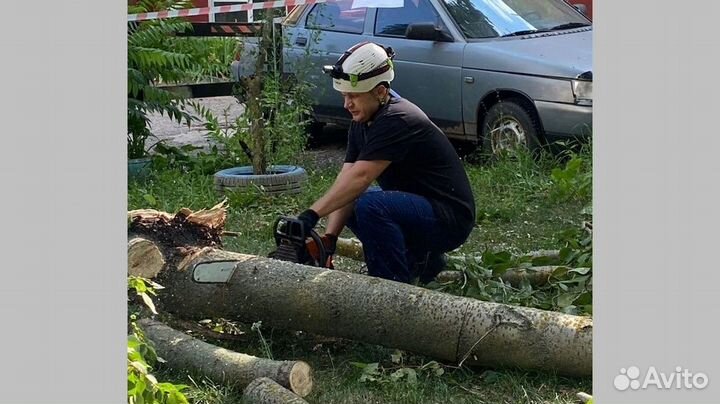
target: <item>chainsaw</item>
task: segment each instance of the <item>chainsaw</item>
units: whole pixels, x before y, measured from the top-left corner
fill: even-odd
[[[291,217],[279,217],[275,222],[273,228],[273,234],[277,248],[267,256],[270,258],[313,266],[333,269],[332,256],[328,252],[322,239],[315,230],[310,230],[308,235],[304,230],[302,222],[295,218]]]

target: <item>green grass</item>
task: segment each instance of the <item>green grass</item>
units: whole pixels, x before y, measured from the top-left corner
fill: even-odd
[[[401,366],[391,360],[395,350],[364,343],[281,330],[261,329],[275,359],[299,359],[308,362],[314,368],[315,386],[307,401],[313,403],[578,403],[575,394],[580,391],[591,393],[591,378],[566,378],[551,374],[511,370],[454,368],[449,364],[444,364],[442,376],[420,373],[415,384],[390,379],[391,370],[380,374],[377,381],[359,381],[363,371],[351,363],[378,363],[381,368],[397,368]],[[586,217],[581,211],[590,204],[590,194],[558,193],[559,177],[553,175],[553,168],[565,166],[555,159],[545,158],[536,163],[526,155],[489,164],[465,164],[476,197],[477,225],[467,242],[458,251],[462,253],[481,252],[488,248],[518,252],[558,248],[555,236],[561,230],[579,226]],[[239,233],[239,237],[225,237],[224,249],[266,256],[274,247],[270,226],[279,215],[294,215],[305,209],[331,185],[339,168],[314,164],[310,158],[302,163],[309,175],[309,183],[302,193],[294,196],[268,197],[255,192],[228,195],[229,207],[226,230]],[[175,171],[154,172],[147,180],[130,182],[128,192],[128,209],[151,208],[173,213],[183,207],[196,210],[210,207],[224,199],[213,191],[211,176]],[[192,402],[214,404],[240,402],[241,393],[227,387],[165,369],[161,372],[173,382],[191,385],[188,395]],[[249,332],[243,342],[207,341],[237,351],[260,356],[267,356],[258,333]],[[403,353],[402,367],[417,369],[432,358]],[[356,271],[361,265],[348,259],[339,258],[336,262],[337,269]],[[590,161],[590,150],[581,152],[584,161]],[[564,183],[572,186],[577,178],[573,175]],[[345,237],[353,236],[346,230]]]

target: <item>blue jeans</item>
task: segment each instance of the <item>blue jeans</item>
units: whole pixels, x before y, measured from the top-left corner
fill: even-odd
[[[353,213],[346,224],[362,242],[365,258],[369,275],[402,282],[409,283],[417,276],[416,264],[428,258],[428,253],[440,253],[451,250],[454,246],[448,246],[449,238],[441,228],[432,207],[426,198],[414,194],[397,191],[383,191],[378,187],[371,187],[356,200]]]

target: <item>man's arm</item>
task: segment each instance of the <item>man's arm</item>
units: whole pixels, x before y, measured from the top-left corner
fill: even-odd
[[[360,160],[353,163],[345,163],[332,186],[324,195],[313,204],[310,208],[317,213],[319,217],[323,217],[344,207],[355,200],[361,193],[365,191],[372,182],[389,166],[391,162],[386,160],[374,160],[372,161]],[[328,226],[328,233],[336,228],[331,229],[330,225],[337,226],[334,219]],[[345,224],[343,220],[340,229]],[[347,220],[347,211],[345,218]]]
[[[327,225],[324,233],[337,236],[341,233],[348,219],[352,213],[352,211],[355,203],[351,202],[329,214],[328,215]],[[344,163],[341,170],[341,173],[350,169],[355,163]]]

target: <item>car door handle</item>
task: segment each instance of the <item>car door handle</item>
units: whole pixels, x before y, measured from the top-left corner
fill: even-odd
[[[464,76],[464,82],[470,84],[474,83],[474,78],[470,76],[466,76],[465,78]]]
[[[307,43],[307,38],[305,37],[297,37],[295,43],[297,45],[301,46],[305,46]]]

